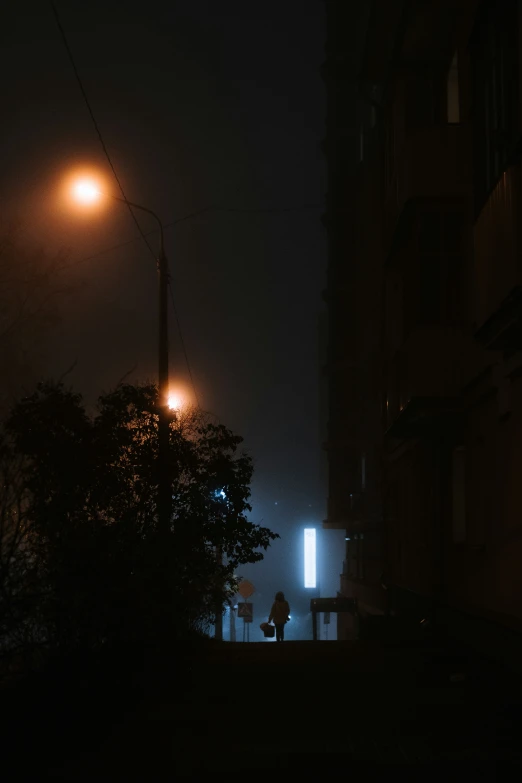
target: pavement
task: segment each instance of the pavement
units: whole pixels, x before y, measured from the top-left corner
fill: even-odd
[[[492,663],[434,645],[406,645],[361,640],[349,642],[211,643],[191,660],[162,662],[136,681],[121,700],[92,690],[89,705],[74,712],[74,697],[64,706],[54,705],[55,716],[30,753],[38,779],[77,781],[162,780],[208,775],[238,779],[257,771],[339,772],[385,765],[445,768],[497,772],[502,768],[522,769],[522,718],[520,686],[511,674]],[[19,757],[18,773],[26,760]],[[40,720],[45,721],[45,705]],[[35,733],[27,732],[28,742]]]

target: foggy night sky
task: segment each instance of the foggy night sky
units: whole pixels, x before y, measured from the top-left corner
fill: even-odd
[[[268,0],[260,4],[234,0],[179,0],[134,4],[116,2],[62,3],[56,3],[89,99],[127,197],[157,211],[164,223],[205,207],[267,209],[315,204],[319,207],[278,214],[245,214],[211,211],[166,230],[166,244],[180,319],[200,404],[245,438],[245,446],[255,459],[252,518],[282,533],[262,563],[241,571],[256,584],[254,628],[264,619],[276,589],[283,589],[291,600],[301,586],[300,531],[304,523],[320,524],[325,515],[324,458],[321,449],[319,402],[321,364],[318,323],[326,262],[326,236],[320,220],[326,189],[325,165],[319,144],[324,136],[325,93],[320,74],[325,42],[324,8],[321,0]],[[142,240],[99,254],[138,235],[127,209],[115,203],[93,216],[66,210],[57,198],[63,177],[74,165],[89,164],[106,174],[113,193],[118,192],[80,92],[49,4],[36,2],[4,6],[0,53],[4,84],[0,133],[0,190],[4,222],[17,217],[22,223],[22,237],[53,251],[66,246],[80,285],[71,293],[49,355],[49,374],[58,377],[77,361],[66,381],[92,401],[135,366],[129,381],[156,379],[157,279],[153,262]],[[170,318],[171,375],[187,386],[189,381],[171,309]],[[332,585],[337,585],[342,556],[339,550],[332,567]],[[146,232],[155,226],[137,214]],[[333,532],[321,535],[333,543]]]

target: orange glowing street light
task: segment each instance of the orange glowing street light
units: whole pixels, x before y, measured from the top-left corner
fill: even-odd
[[[73,186],[73,195],[77,201],[85,205],[93,203],[99,200],[102,195],[102,193],[94,181],[86,179],[76,180]]]
[[[183,400],[180,394],[174,393],[170,393],[168,397],[168,405],[169,409],[175,411],[179,411],[183,406]]]
[[[168,263],[164,248],[164,230],[162,222],[156,213],[145,207],[124,198],[105,193],[99,187],[94,178],[84,177],[75,180],[72,185],[72,193],[74,200],[85,206],[93,205],[102,198],[109,198],[149,214],[156,220],[160,233],[160,245],[157,263],[159,286],[159,321],[158,344],[158,381],[160,402],[159,407],[158,434],[158,515],[160,528],[164,531],[169,530],[171,510],[171,489],[168,466],[169,446],[169,428],[170,410],[180,405],[171,406],[169,396],[168,339],[168,288],[169,280]]]

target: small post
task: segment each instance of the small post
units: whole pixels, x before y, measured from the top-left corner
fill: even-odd
[[[223,641],[223,607],[220,601],[217,602],[216,609],[215,636],[215,639],[219,641]],[[218,566],[222,566],[223,562],[223,552],[218,546],[216,549],[216,559]]]
[[[230,611],[230,642],[236,642],[236,634],[235,615],[235,611],[233,599],[229,601]]]

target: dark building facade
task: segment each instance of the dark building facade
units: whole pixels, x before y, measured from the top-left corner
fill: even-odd
[[[522,248],[520,239],[522,206],[522,4],[519,0],[479,1],[465,0],[375,0],[359,31],[364,44],[355,61],[345,50],[343,32],[351,22],[344,3],[326,0],[329,34],[324,75],[329,103],[325,147],[329,176],[326,220],[330,252],[326,297],[329,313],[329,420],[326,446],[329,466],[328,514],[323,527],[346,530],[346,555],[339,593],[357,599],[361,614],[405,614],[414,607],[436,606],[518,630],[522,629]],[[340,638],[353,632],[348,621],[338,629]],[[346,84],[357,85],[356,101]]]

